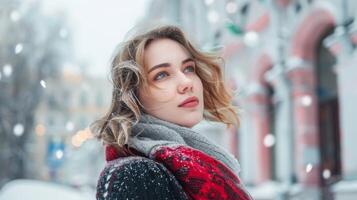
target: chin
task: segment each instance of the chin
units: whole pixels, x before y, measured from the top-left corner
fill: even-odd
[[[191,128],[197,124],[202,121],[203,117],[202,113],[201,115],[194,115],[186,117],[185,118],[184,120],[177,123],[179,125],[189,128]]]

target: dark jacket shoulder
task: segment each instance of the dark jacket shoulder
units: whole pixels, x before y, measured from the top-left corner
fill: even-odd
[[[171,172],[166,169],[163,165],[145,157],[135,156],[131,156],[127,157],[121,157],[117,159],[109,161],[101,173],[97,185],[97,192],[96,196],[98,200],[131,199],[155,199],[159,200],[164,199],[188,199],[184,191]]]

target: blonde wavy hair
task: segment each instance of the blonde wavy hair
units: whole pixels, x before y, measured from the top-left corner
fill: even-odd
[[[224,60],[219,56],[213,53],[204,53],[195,48],[189,41],[181,29],[176,26],[170,25],[165,25],[150,30],[144,33],[135,35],[122,44],[112,60],[111,67],[111,77],[113,86],[111,106],[106,114],[101,118],[93,122],[90,127],[91,131],[105,144],[114,145],[118,147],[122,147],[126,144],[131,131],[132,126],[138,122],[143,112],[143,108],[138,98],[138,88],[147,86],[147,80],[144,71],[144,57],[145,49],[153,40],[165,38],[173,40],[185,47],[196,63],[196,72],[202,82],[203,87],[204,109],[204,118],[211,121],[223,122],[227,125],[239,125],[239,121],[237,113],[237,108],[231,104],[232,100],[232,94],[225,85],[220,63]]]

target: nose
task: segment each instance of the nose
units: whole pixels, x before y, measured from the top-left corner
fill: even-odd
[[[182,74],[178,80],[178,86],[177,88],[179,93],[182,94],[186,93],[187,92],[192,92],[193,90],[193,82],[192,78],[191,78],[184,74]]]

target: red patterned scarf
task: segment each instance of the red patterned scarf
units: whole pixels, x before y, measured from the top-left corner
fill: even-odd
[[[114,158],[122,156],[135,155],[143,156],[163,164],[176,178],[182,186],[188,196],[194,199],[252,199],[248,193],[244,189],[238,175],[240,168],[238,161],[229,153],[200,134],[188,128],[184,127],[145,114],[141,116],[140,122],[133,126],[126,148],[124,148],[119,151],[112,147],[107,147],[107,159],[111,160]]]
[[[155,148],[152,159],[164,165],[176,178],[183,188],[185,192],[190,198],[195,200],[212,199],[250,200],[252,198],[244,188],[238,177],[228,168],[221,162],[198,150],[182,145],[177,145],[175,146],[163,146]],[[143,154],[127,146],[119,151],[115,148],[111,146],[106,146],[106,157],[107,161],[113,160],[122,157],[133,155],[145,156]]]

